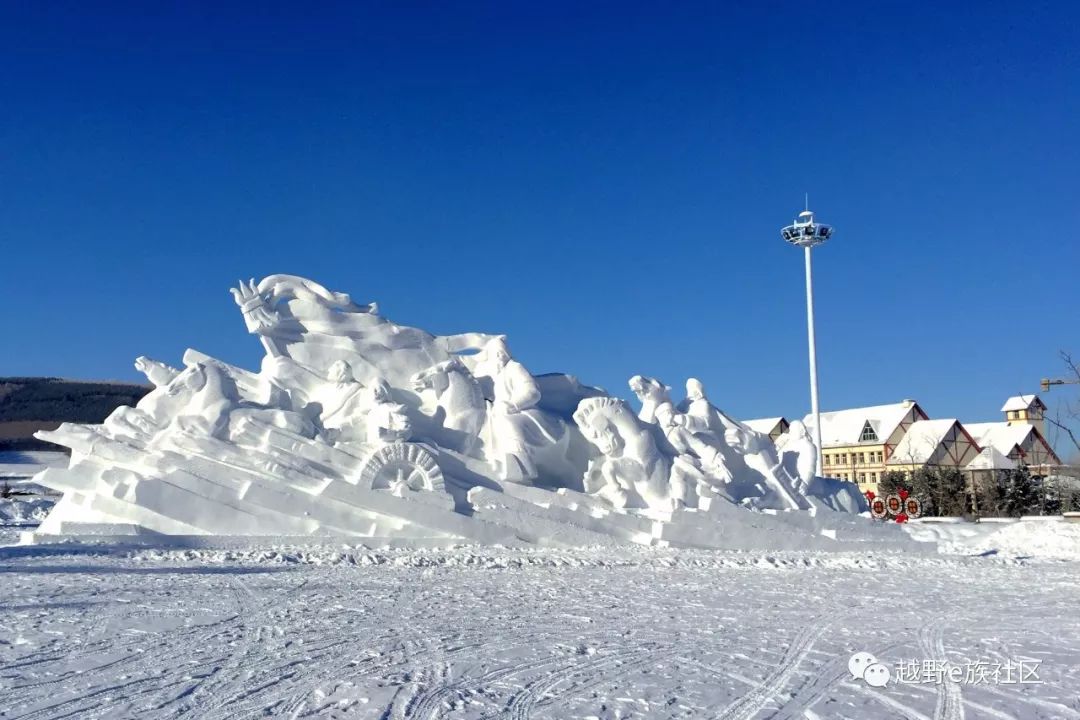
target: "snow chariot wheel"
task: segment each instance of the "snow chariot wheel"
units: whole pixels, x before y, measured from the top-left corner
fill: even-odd
[[[422,445],[401,442],[385,446],[374,452],[367,461],[360,473],[360,486],[375,489],[389,489],[398,497],[408,491],[441,491],[444,487],[444,479],[434,455]]]

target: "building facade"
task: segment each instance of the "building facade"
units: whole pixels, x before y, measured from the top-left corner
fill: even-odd
[[[822,413],[822,475],[857,483],[861,491],[876,491],[886,472],[900,472],[909,476],[920,469],[928,467],[954,468],[966,473],[986,473],[1027,465],[1034,475],[1045,475],[1061,463],[1042,433],[1046,406],[1036,395],[1010,397],[1001,408],[1005,420],[997,422],[965,424],[954,418],[932,420],[917,402],[908,399],[898,403]],[[770,420],[760,421],[762,430],[774,438],[775,424]],[[813,416],[807,415],[803,421],[812,434]]]

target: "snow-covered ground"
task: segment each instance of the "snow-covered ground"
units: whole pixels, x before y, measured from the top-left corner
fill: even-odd
[[[951,547],[985,555],[733,553],[638,548],[570,551],[473,548],[422,551],[337,548],[221,550],[75,549],[56,546],[0,547],[0,718],[224,718],[228,717],[471,718],[1080,718],[1080,616],[1077,605],[1080,563],[987,553],[988,530],[964,545],[960,529],[933,530],[953,537]],[[1039,683],[978,682],[898,683],[877,689],[849,676],[847,662],[856,651],[867,651],[895,670],[902,661],[1037,668]],[[1039,537],[1078,525],[1044,522],[1021,533]]]
[[[45,493],[46,489],[30,481],[34,475],[48,468],[64,468],[68,466],[70,459],[68,453],[57,451],[2,451],[0,455],[0,486],[5,485],[19,492]]]

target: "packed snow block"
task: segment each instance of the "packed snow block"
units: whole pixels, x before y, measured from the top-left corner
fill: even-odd
[[[243,503],[235,496],[229,501],[208,498],[186,489],[182,485],[189,482],[191,475],[179,472],[169,474],[153,481],[140,481],[118,489],[118,498],[197,528],[202,532],[242,535],[268,532],[303,535],[313,532],[318,526],[317,522],[304,518],[293,518],[283,513]],[[177,483],[172,482],[175,476]]]
[[[102,516],[118,520],[126,520],[152,531],[167,534],[200,534],[204,532],[194,525],[182,522],[151,510],[120,499],[99,493],[88,498],[87,507]]]
[[[335,480],[329,484],[322,493],[326,497],[385,515],[400,518],[418,526],[444,534],[451,535],[483,544],[517,544],[517,536],[508,528],[473,517],[468,517],[432,504],[424,499],[417,500],[416,496],[424,493],[411,493],[402,498],[384,490],[367,490],[340,480]]]
[[[261,452],[238,447],[210,438],[189,445],[187,440],[176,444],[175,450],[163,455],[165,459],[160,465],[172,468],[188,468],[208,481],[221,483],[238,491],[254,477],[271,477],[308,492],[318,492],[325,484],[326,476],[298,463],[295,458],[283,457],[281,463]]]
[[[534,544],[571,547],[620,544],[616,534],[604,534],[572,522],[560,521],[558,513],[515,498],[507,494],[485,488],[474,488],[469,494],[469,500],[474,505],[476,516],[513,528],[518,538]],[[577,516],[571,520],[585,520],[585,516]]]
[[[867,522],[866,518],[821,507],[813,514],[798,512],[777,513],[776,517],[785,524],[808,536],[816,535],[832,538],[843,543],[887,543],[898,548],[906,548],[914,545],[914,541],[895,523]]]
[[[139,525],[130,523],[96,523],[62,522],[61,527],[61,534],[81,537],[104,536],[130,536],[149,535],[158,536],[162,534]]]
[[[34,482],[61,493],[76,492],[93,492],[96,487],[98,480],[97,473],[94,468],[83,466],[70,469],[49,468],[37,474],[34,478]]]
[[[807,498],[815,508],[824,507],[836,512],[855,514],[866,512],[869,508],[866,498],[855,483],[824,477],[816,476],[809,481],[806,491]]]
[[[810,534],[779,519],[777,515],[753,512],[720,502],[714,509],[704,512],[697,510],[680,510],[673,513],[671,522],[660,525],[658,539],[675,546],[738,550],[838,550],[837,542],[825,536]]]
[[[310,519],[319,523],[321,531],[346,536],[399,536],[407,537],[442,535],[425,528],[416,528],[408,520],[379,513],[337,500],[325,495],[313,496],[295,492],[285,492],[268,485],[253,483],[241,497],[243,501]]]
[[[506,483],[501,491],[506,495],[524,501],[545,510],[545,516],[568,524],[633,542],[648,544],[655,533],[656,521],[649,518],[616,511],[587,495],[570,490],[562,489],[555,493],[539,488]]]

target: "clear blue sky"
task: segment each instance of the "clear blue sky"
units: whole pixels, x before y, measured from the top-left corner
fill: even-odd
[[[802,208],[803,192],[837,235],[815,255],[823,409],[917,398],[932,416],[992,421],[1006,395],[1036,390],[1039,377],[1060,372],[1059,349],[1078,351],[1076,222],[1080,221],[1080,12],[1076,3],[747,3],[739,9],[724,3],[352,3],[340,5],[110,4],[6,2],[0,10],[0,243],[3,250],[4,327],[0,374],[135,379],[131,362],[139,353],[176,363],[188,345],[252,368],[261,354],[226,290],[236,279],[281,272],[306,275],[363,301],[378,300],[388,318],[441,333],[471,330],[506,332],[513,352],[535,372],[566,371],[622,394],[632,373],[654,375],[679,389],[689,374],[702,378],[716,403],[738,416],[800,415],[808,409],[802,258],[777,233]]]

